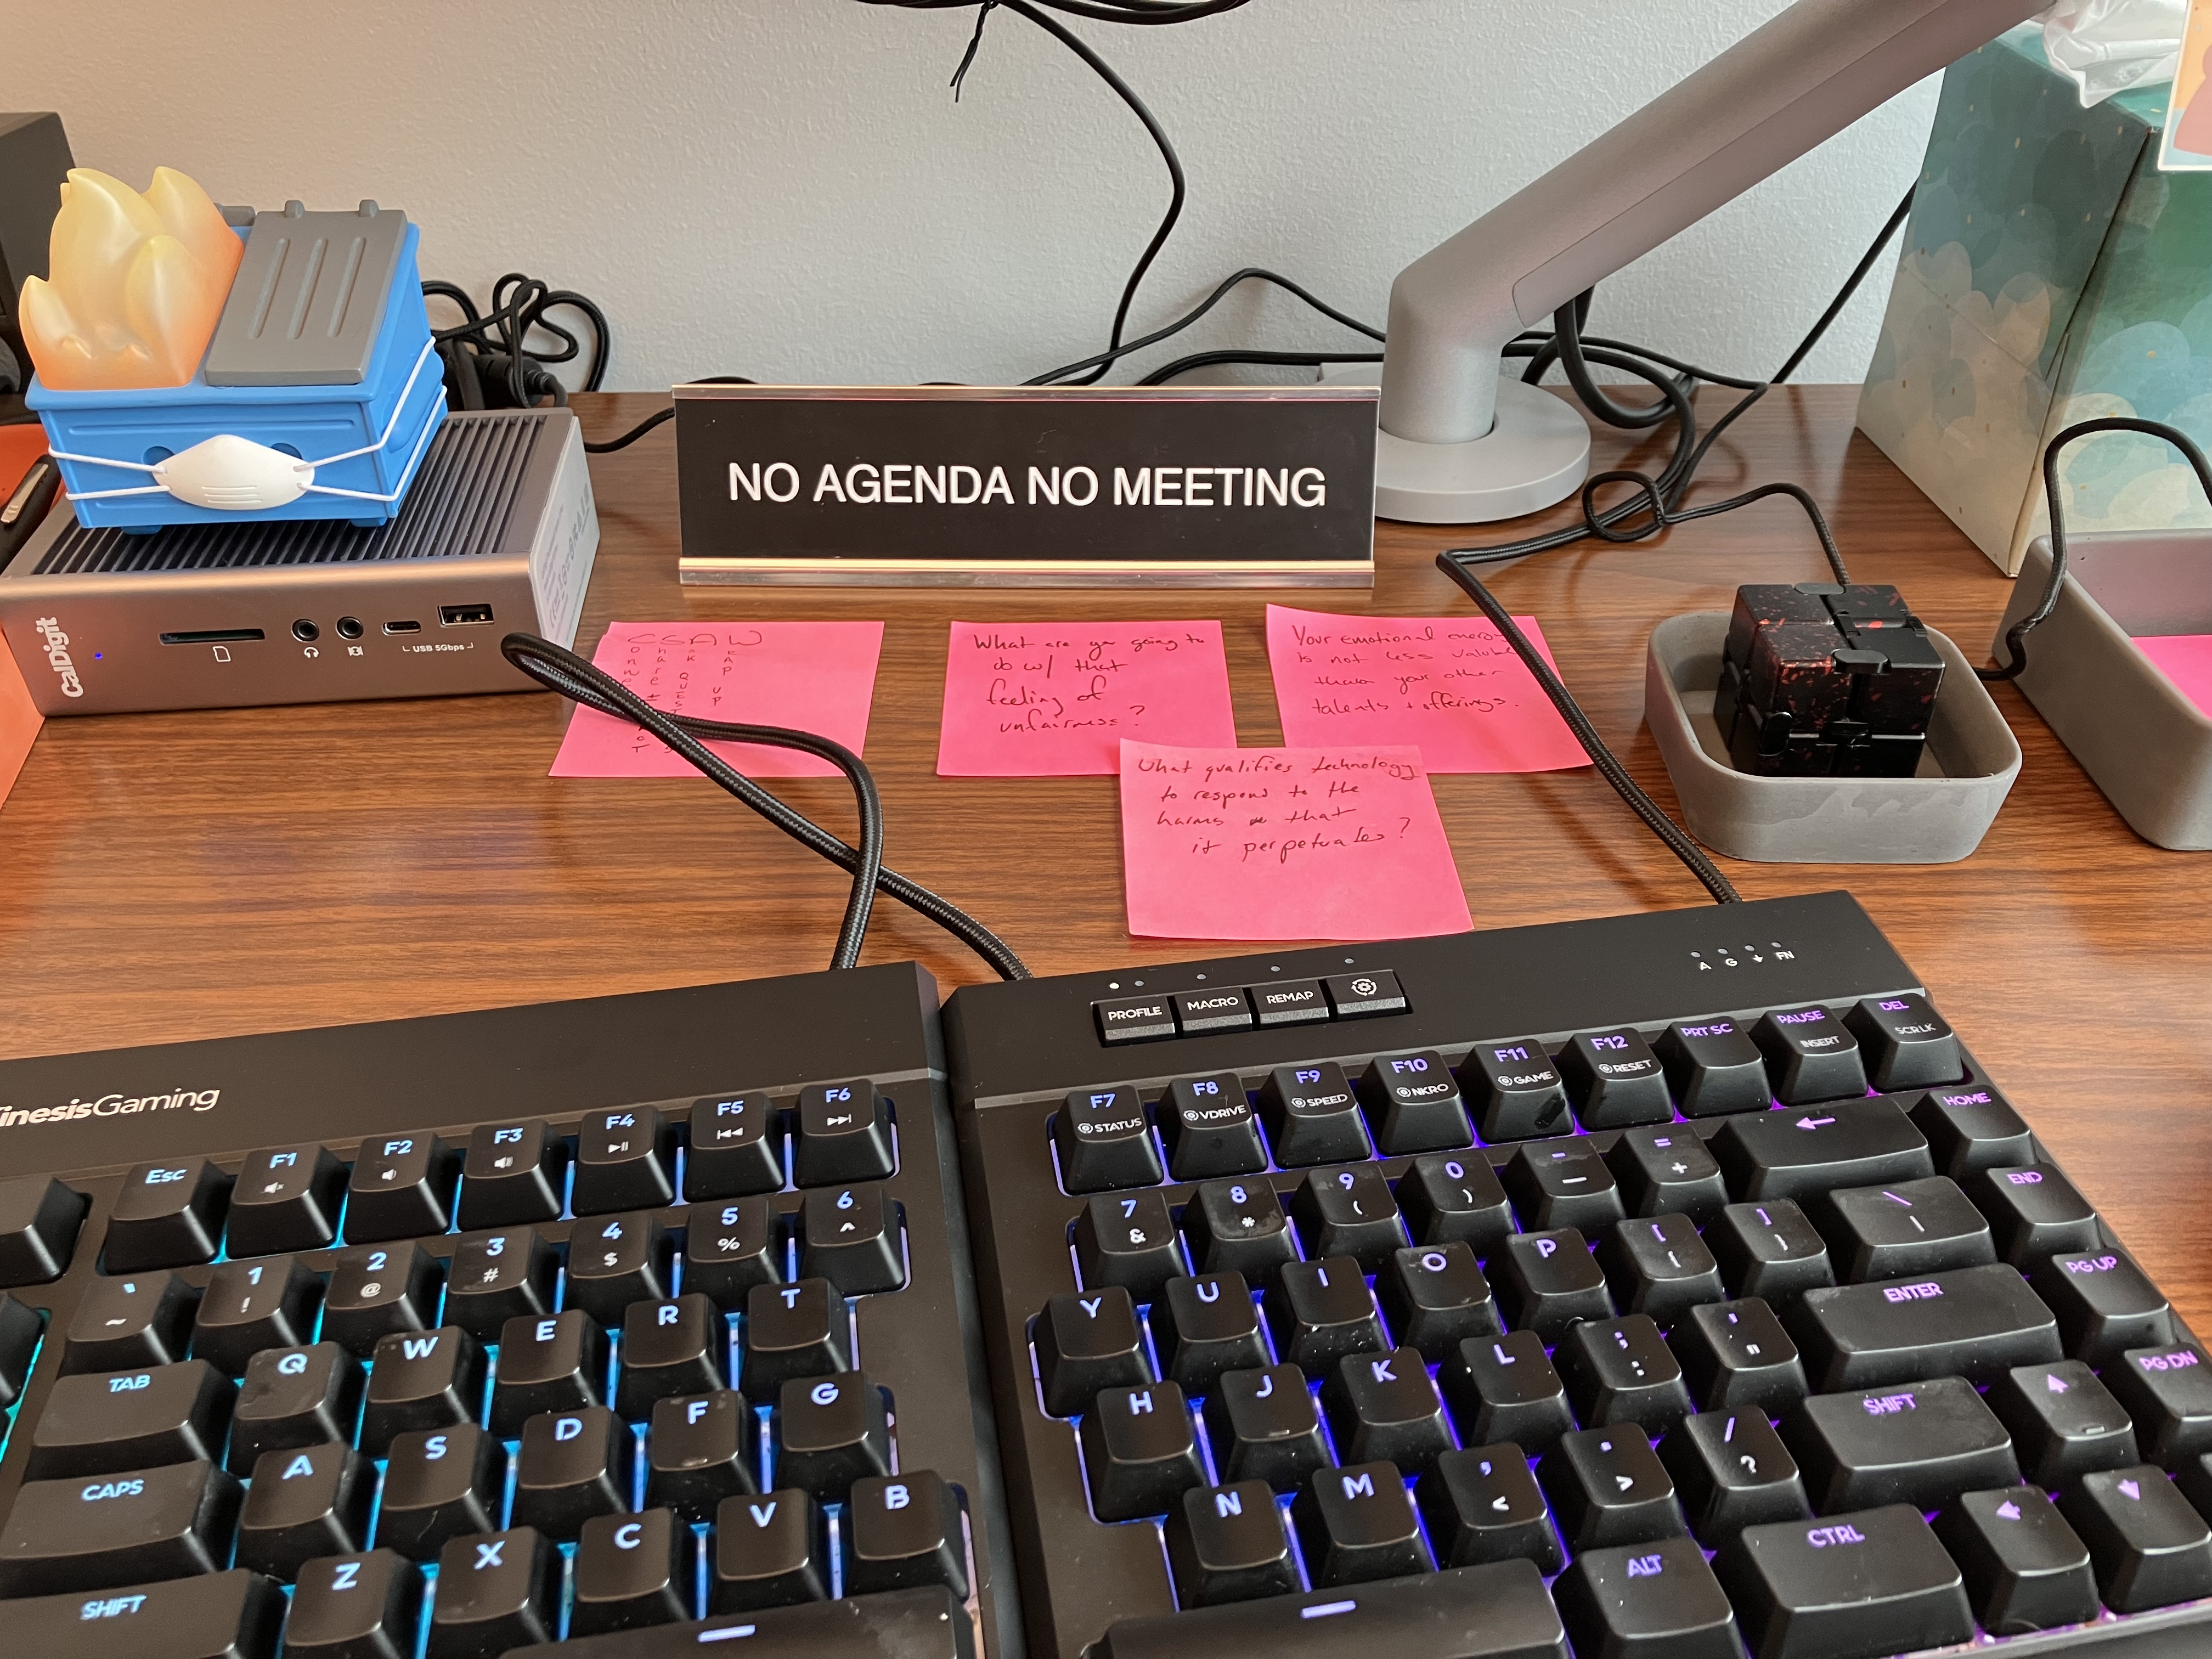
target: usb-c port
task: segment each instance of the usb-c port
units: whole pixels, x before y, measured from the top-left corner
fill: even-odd
[[[441,605],[439,614],[441,626],[489,624],[494,621],[493,608],[488,605]]]
[[[418,621],[409,620],[386,622],[382,629],[385,635],[409,635],[420,633],[422,625]]]

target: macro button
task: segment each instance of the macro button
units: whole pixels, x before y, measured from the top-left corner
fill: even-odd
[[[1271,982],[1249,988],[1249,993],[1258,1012],[1259,1025],[1267,1028],[1325,1022],[1331,1018],[1329,1005],[1317,980]]]
[[[58,1277],[68,1265],[88,1202],[83,1196],[50,1176],[30,1176],[0,1182],[0,1288],[46,1283]]]
[[[1395,975],[1387,969],[1330,976],[1321,981],[1338,1020],[1404,1013],[1409,1011],[1409,1003]]]
[[[164,1163],[141,1164],[128,1175],[112,1207],[105,1252],[106,1269],[117,1273],[209,1262],[216,1255],[230,1194],[231,1179],[216,1165],[205,1158],[186,1158]]]
[[[1178,1028],[1168,998],[1139,997],[1093,1002],[1092,1011],[1103,1043],[1115,1045],[1171,1038],[1178,1034]]]
[[[1170,999],[1180,1029],[1186,1035],[1249,1030],[1255,1025],[1254,1017],[1244,991],[1236,987],[1177,993]]]

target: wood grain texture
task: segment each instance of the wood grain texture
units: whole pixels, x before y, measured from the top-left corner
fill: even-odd
[[[826,963],[844,880],[702,781],[556,780],[546,776],[568,711],[548,695],[52,720],[0,817],[0,1054],[18,1055],[353,1021],[813,969]],[[2016,691],[1996,690],[2026,755],[2020,782],[1979,852],[1949,867],[1723,866],[1748,897],[1846,886],[1862,898],[1971,1044],[2194,1323],[2212,1330],[2212,1208],[2201,1196],[2212,1158],[2212,864],[2137,840]],[[868,751],[890,815],[890,862],[997,927],[1040,974],[1221,953],[1233,946],[1133,940],[1124,928],[1114,781],[938,779],[933,769],[949,619],[1221,617],[1243,743],[1279,742],[1261,625],[1266,594],[684,589],[678,585],[672,429],[593,462],[603,538],[579,648],[616,618],[888,618]],[[1778,500],[1634,547],[1579,547],[1498,573],[1493,586],[1514,610],[1539,615],[1565,678],[1641,781],[1668,807],[1674,798],[1640,713],[1644,637],[1667,615],[1727,607],[1739,582],[1821,579],[1818,549],[1796,507]],[[1983,659],[2008,584],[1851,426],[1851,387],[1778,392],[1723,441],[1698,495],[1781,477],[1802,481],[1830,509],[1855,578],[1900,584],[1921,616]],[[1551,775],[1437,778],[1435,789],[1479,927],[1696,904],[1701,890],[1587,769]],[[1465,613],[1468,603],[1431,563],[1447,532],[1382,525],[1374,592],[1272,595],[1314,608],[1397,615]],[[983,975],[965,951],[894,903],[878,903],[869,959],[920,958],[947,988]],[[665,399],[628,394],[578,399],[588,436],[620,431]],[[777,792],[836,826],[851,823],[842,785],[802,781]]]

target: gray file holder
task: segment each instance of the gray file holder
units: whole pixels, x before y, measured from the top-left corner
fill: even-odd
[[[2069,534],[2067,577],[2052,615],[2026,638],[2028,665],[2016,684],[2130,825],[2147,841],[2177,851],[2212,848],[2212,722],[2136,646],[2138,637],[2212,632],[2212,532],[2148,531]],[[2051,566],[2048,538],[2031,542],[1994,650],[2002,657],[2002,634],[2039,602]]]
[[[1729,616],[1708,611],[1673,617],[1655,628],[1647,648],[1645,714],[1677,793],[1688,830],[1705,846],[1727,856],[1759,862],[1926,864],[1959,861],[1976,849],[2020,771],[2021,752],[2002,716],[1953,641],[1932,629],[1928,631],[1948,669],[1929,724],[1928,750],[1918,775],[1907,778],[1761,777],[1735,770],[1712,714]]]

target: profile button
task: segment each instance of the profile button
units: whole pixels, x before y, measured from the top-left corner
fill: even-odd
[[[1322,982],[1338,1019],[1346,1019],[1408,1012],[1409,1003],[1395,974],[1386,969],[1330,976]]]
[[[1186,1035],[1249,1030],[1255,1023],[1244,991],[1236,987],[1177,993],[1170,1000],[1182,1032]]]
[[[1179,1030],[1169,1000],[1158,996],[1095,1001],[1091,1006],[1102,1041],[1109,1046],[1175,1037]]]

